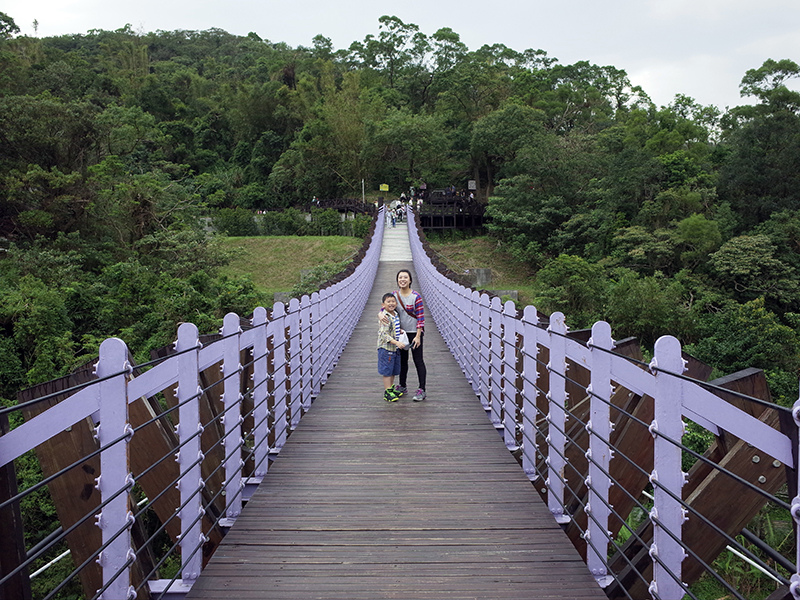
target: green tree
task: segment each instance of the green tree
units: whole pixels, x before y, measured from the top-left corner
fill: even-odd
[[[519,174],[519,167],[515,168],[514,162],[519,152],[526,147],[541,147],[546,145],[544,128],[542,124],[544,113],[519,104],[508,104],[502,108],[494,111],[476,121],[473,126],[470,149],[479,166],[485,169],[486,179],[487,195],[492,196],[495,180]],[[480,177],[475,178],[480,182]]]
[[[666,334],[675,335],[682,339],[690,338],[693,333],[694,311],[688,301],[688,294],[680,282],[665,276],[660,272],[644,276],[629,270],[620,270],[609,286],[606,309],[607,317],[617,337],[633,336],[638,338],[645,347],[651,347],[659,337]]]
[[[681,260],[684,266],[693,269],[708,261],[710,254],[718,249],[722,242],[722,237],[716,222],[700,214],[694,214],[677,223],[677,236],[684,249],[681,253]]]
[[[608,282],[602,267],[577,256],[561,255],[548,263],[537,273],[534,288],[535,306],[546,312],[560,311],[565,314],[571,327],[586,327],[602,317]]]
[[[729,240],[716,252],[710,256],[710,265],[720,284],[730,292],[733,297],[741,301],[752,300],[762,297],[785,308],[798,306],[800,302],[800,287],[797,281],[797,273],[793,268],[775,257],[776,250],[767,235],[744,235]]]
[[[11,17],[4,12],[0,12],[0,40],[9,39],[20,32],[19,28]]]
[[[701,360],[717,368],[724,373],[729,373],[750,367],[768,370],[780,369],[796,374],[800,365],[800,344],[796,332],[788,326],[782,324],[776,315],[765,308],[763,299],[756,298],[743,304],[731,303],[718,312],[707,316],[702,323],[703,333],[698,342],[686,350]]]
[[[372,126],[370,136],[367,142],[367,153],[372,153],[376,160],[381,165],[375,170],[382,181],[391,184],[392,189],[404,189],[420,180],[431,182],[443,178],[441,172],[445,164],[449,145],[445,127],[438,116],[414,114],[406,109],[390,109],[385,118]]]

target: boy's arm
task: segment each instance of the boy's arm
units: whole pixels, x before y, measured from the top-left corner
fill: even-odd
[[[378,337],[378,344],[384,344],[391,343],[393,340],[392,332],[388,324],[381,323],[379,326]]]

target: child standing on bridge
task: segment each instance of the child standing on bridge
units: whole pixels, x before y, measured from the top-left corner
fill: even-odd
[[[382,298],[382,309],[387,317],[386,322],[381,321],[379,325],[377,350],[378,354],[378,373],[383,376],[384,390],[384,399],[389,402],[395,402],[401,395],[395,391],[394,379],[400,372],[401,364],[398,350],[406,348],[401,339],[406,334],[401,329],[399,316],[396,311],[397,301],[393,293],[385,293]]]

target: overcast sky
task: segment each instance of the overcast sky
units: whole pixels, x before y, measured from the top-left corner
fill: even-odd
[[[739,95],[739,85],[746,70],[760,67],[766,59],[790,59],[800,64],[800,0],[511,0],[408,0],[390,3],[383,0],[192,0],[3,0],[0,10],[13,18],[24,34],[34,35],[33,20],[38,21],[38,36],[84,33],[92,29],[116,30],[130,23],[138,31],[204,30],[216,27],[240,36],[255,31],[262,39],[307,47],[318,33],[331,39],[336,49],[345,48],[369,34],[377,34],[380,15],[395,15],[406,23],[414,23],[428,36],[444,26],[453,29],[472,51],[485,44],[501,43],[515,50],[541,49],[564,65],[584,60],[602,66],[610,65],[626,71],[634,85],[640,85],[658,106],[669,104],[677,93],[687,95],[703,105],[713,104],[722,109],[750,102]],[[789,86],[800,90],[800,81]]]

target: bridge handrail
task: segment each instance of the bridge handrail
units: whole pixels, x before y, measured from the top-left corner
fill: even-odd
[[[53,544],[63,540],[80,524],[94,518],[101,531],[102,542],[82,567],[96,559],[102,570],[102,585],[94,598],[124,600],[136,596],[138,587],[147,586],[155,597],[180,597],[186,594],[202,570],[208,528],[229,527],[241,512],[243,499],[267,473],[270,455],[277,454],[329,377],[353,331],[370,293],[379,263],[385,220],[377,217],[373,237],[364,257],[350,276],[316,293],[274,305],[271,312],[260,306],[245,324],[235,312],[225,315],[220,338],[204,346],[194,323],[180,324],[173,353],[142,372],[134,372],[127,345],[116,337],[102,342],[93,380],[61,401],[0,436],[0,472],[24,454],[90,417],[98,447],[100,472],[95,481],[100,494],[99,513],[89,512],[54,538]],[[174,510],[180,526],[172,549],[180,548],[181,564],[179,573],[172,580],[152,579],[158,565],[141,581],[136,582],[131,570],[139,558],[130,533],[134,520],[132,490],[141,477],[162,462],[174,453],[179,476],[169,484],[178,488],[181,502]],[[200,398],[217,385],[222,411],[216,418],[224,432],[219,443],[224,450],[224,487],[210,500],[201,467],[206,449],[200,442],[205,429],[215,424],[202,421]],[[177,415],[177,445],[136,477],[131,466],[131,441],[141,429],[169,415]],[[143,423],[132,423],[130,405],[176,387],[177,405]],[[43,548],[8,572],[0,572],[0,593],[15,578],[24,574]],[[25,490],[10,497],[0,496],[0,513],[14,509],[29,491]],[[203,388],[200,375],[219,363],[222,379]],[[217,495],[224,499],[224,511],[209,525],[204,522]],[[81,457],[77,462],[36,486],[40,487],[88,459]],[[245,475],[244,449],[251,449],[252,471]],[[146,506],[153,506],[164,492],[158,489]],[[243,431],[244,420],[252,419],[252,431]],[[247,365],[240,364],[242,355],[253,356]],[[69,577],[79,575],[80,566]]]
[[[759,453],[767,454],[776,467],[783,465],[790,471],[789,489],[797,490],[797,431],[800,399],[791,411],[794,431],[783,432],[706,389],[703,384],[684,375],[686,365],[678,339],[665,335],[656,342],[652,361],[645,366],[615,352],[610,326],[604,322],[594,323],[588,344],[569,337],[564,315],[558,312],[543,320],[534,307],[528,305],[519,316],[516,306],[452,281],[438,270],[426,252],[416,218],[409,217],[409,235],[417,282],[437,327],[510,452],[518,453],[522,468],[544,497],[555,519],[566,527],[579,530],[588,567],[603,588],[618,584],[620,597],[628,594],[610,565],[608,549],[619,549],[608,524],[611,517],[624,520],[628,515],[617,515],[609,498],[612,485],[620,484],[611,477],[611,460],[620,449],[613,445],[612,394],[622,389],[639,396],[652,398],[653,418],[645,424],[652,439],[652,465],[647,478],[653,487],[653,502],[648,514],[654,533],[649,547],[651,575],[637,574],[647,585],[645,592],[656,598],[694,597],[681,579],[685,556],[704,564],[701,557],[683,541],[687,513],[736,545],[732,537],[691,506],[681,495],[689,475],[682,470],[684,419],[689,419],[719,437],[723,431],[758,450],[752,461],[766,460]],[[800,598],[800,558],[795,547],[795,561],[788,578],[772,568],[770,576],[790,589],[794,598]],[[796,524],[800,515],[800,496],[789,504],[745,481],[748,487],[789,512]],[[570,402],[567,390],[577,387],[590,401],[584,422],[574,414],[576,401]],[[571,421],[580,423],[588,443],[567,435]],[[578,487],[586,486],[585,496],[568,485],[567,473],[578,473]],[[589,385],[580,384],[570,371],[588,371]],[[584,467],[570,465],[566,457],[573,454],[588,464]],[[704,458],[715,469],[736,479],[732,472]],[[789,409],[770,404],[772,412],[789,414]],[[574,515],[566,507],[577,506]],[[735,597],[742,597],[727,585]],[[579,526],[579,516],[587,522]],[[713,570],[711,576],[721,579]]]

